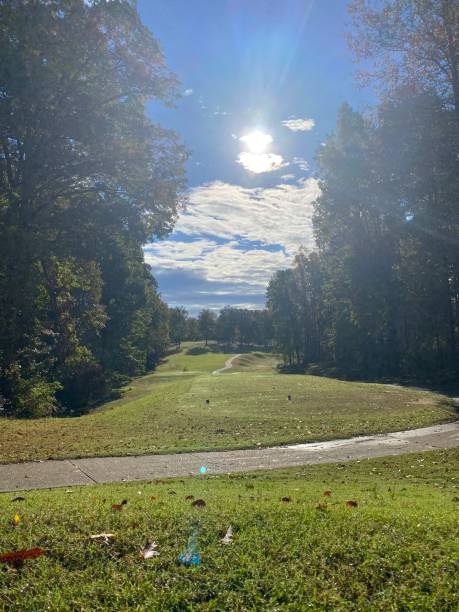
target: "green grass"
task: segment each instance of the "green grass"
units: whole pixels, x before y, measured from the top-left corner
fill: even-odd
[[[17,494],[0,494],[0,552],[35,547],[45,548],[46,556],[26,562],[21,569],[0,565],[0,609],[9,611],[114,610],[196,611],[297,610],[453,611],[459,608],[458,519],[459,450],[452,450],[397,457],[219,477],[204,477],[88,487],[23,493],[25,501],[11,501]],[[176,565],[176,557],[184,548],[193,523],[197,527],[202,566],[191,568]],[[158,543],[159,557],[145,561],[139,557],[139,549],[150,537]],[[90,534],[111,532],[117,536],[111,545],[89,541]],[[224,547],[219,540],[231,523],[235,541]],[[192,508],[185,496],[205,499],[207,506],[201,510]],[[110,505],[128,499],[121,512],[113,511]],[[18,526],[13,527],[12,520],[16,512],[22,517]],[[346,507],[347,500],[357,501],[357,508]],[[323,497],[324,490],[331,490],[331,497]],[[290,503],[280,501],[283,496],[292,498]]]
[[[159,368],[159,373],[172,372],[192,372],[209,373],[223,367],[232,354],[219,352],[218,347],[214,344],[210,344],[206,348],[202,342],[186,342],[182,344],[182,350],[169,356]]]
[[[133,381],[121,399],[106,404],[91,414],[75,418],[52,418],[33,420],[0,419],[0,461],[7,462],[53,458],[62,458],[231,449],[341,438],[361,434],[383,433],[455,420],[456,416],[450,401],[442,395],[396,386],[341,381],[323,377],[278,374],[274,369],[275,357],[261,353],[246,354],[234,361],[235,368],[215,377],[211,372],[222,367],[231,354],[217,352],[215,345],[202,354],[190,354],[203,349],[202,344],[185,343],[182,352],[169,356],[157,372]]]

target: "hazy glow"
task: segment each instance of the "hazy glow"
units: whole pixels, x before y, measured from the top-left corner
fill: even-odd
[[[255,130],[241,137],[240,141],[244,143],[248,146],[250,152],[257,154],[264,152],[269,144],[271,144],[273,140],[271,135],[264,133],[259,130]]]
[[[281,155],[270,153],[264,153],[258,154],[247,152],[241,152],[238,157],[237,162],[241,164],[245,169],[256,174],[273,171],[288,165],[288,164],[283,163],[283,159]]]

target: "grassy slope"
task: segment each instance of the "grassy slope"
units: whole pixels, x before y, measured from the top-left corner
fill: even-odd
[[[276,358],[261,354],[246,354],[234,361],[235,369],[218,376],[209,373],[223,366],[230,354],[211,352],[199,355],[188,354],[196,345],[187,343],[181,353],[170,356],[156,373],[135,380],[122,399],[107,404],[90,415],[74,418],[54,418],[31,421],[7,419],[0,419],[0,461],[9,462],[36,459],[137,454],[237,448],[338,438],[361,434],[377,433],[417,427],[454,420],[455,416],[445,397],[430,393],[387,385],[347,382],[311,376],[279,375],[272,370]],[[292,401],[286,399],[290,393]]]
[[[390,610],[443,611],[458,609],[458,541],[459,450],[451,450],[357,462],[306,467],[265,473],[216,477],[196,477],[188,479],[75,488],[71,494],[62,490],[25,492],[25,501],[12,502],[13,494],[0,495],[0,552],[38,546],[45,548],[47,556],[29,562],[20,570],[0,565],[0,608],[11,611],[68,610],[273,610]],[[175,560],[185,544],[193,522],[198,525],[202,566],[193,568],[176,566]],[[156,539],[161,556],[146,561],[139,558],[138,550],[148,538]],[[116,540],[110,545],[89,541],[89,535],[102,532],[116,533]],[[230,523],[234,528],[234,543],[225,547],[218,541]],[[184,496],[191,494],[207,501],[206,509],[193,509]],[[128,500],[121,513],[111,509],[111,503]],[[11,526],[16,511],[22,518],[18,527]],[[357,508],[346,507],[346,500],[357,500]],[[289,504],[279,500],[284,495],[293,498]],[[323,496],[324,489],[332,492],[330,499]],[[325,509],[317,509],[319,503],[329,502]]]

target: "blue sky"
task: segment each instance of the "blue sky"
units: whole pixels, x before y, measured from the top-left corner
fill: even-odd
[[[343,36],[347,28],[346,0],[156,0],[140,0],[139,9],[143,20],[160,42],[168,64],[181,81],[182,97],[174,109],[166,109],[155,103],[150,104],[149,113],[153,120],[176,130],[192,153],[187,168],[189,191],[188,209],[180,216],[173,235],[145,246],[145,259],[151,266],[164,299],[171,305],[184,305],[192,315],[205,307],[218,309],[227,304],[262,308],[268,280],[275,270],[289,266],[298,247],[314,248],[311,223],[312,203],[320,192],[314,176],[314,153],[334,127],[337,110],[344,100],[362,111],[372,103],[370,92],[359,89],[354,80],[355,67]]]

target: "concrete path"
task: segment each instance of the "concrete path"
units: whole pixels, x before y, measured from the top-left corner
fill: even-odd
[[[221,368],[213,371],[211,375],[217,375],[222,373],[227,370],[232,368],[233,362],[237,358],[242,356],[242,354],[237,354],[228,359],[225,363],[224,367]]]
[[[92,458],[73,460],[33,462],[18,464],[0,465],[0,491],[11,491],[151,479],[179,476],[198,475],[200,466],[206,466],[208,474],[219,474],[332,462],[339,462],[383,456],[457,447],[459,446],[459,422],[421,429],[318,443],[303,444],[271,448],[233,451],[185,453],[181,454],[120,457]]]

